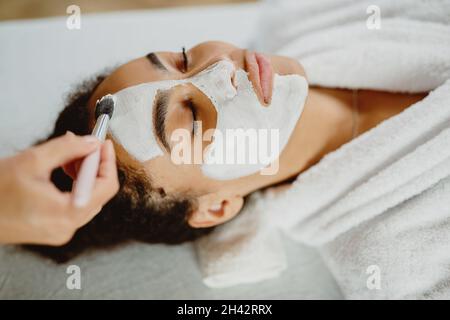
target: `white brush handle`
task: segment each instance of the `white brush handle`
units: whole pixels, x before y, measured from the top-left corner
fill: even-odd
[[[73,202],[75,206],[79,207],[83,207],[89,202],[95,182],[97,176],[100,160],[100,148],[97,148],[94,152],[90,154],[83,160],[81,165],[76,179],[74,183],[72,191],[73,195]]]

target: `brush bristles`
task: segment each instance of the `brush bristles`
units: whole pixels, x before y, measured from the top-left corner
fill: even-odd
[[[108,94],[104,96],[99,100],[97,100],[95,111],[95,118],[97,119],[100,115],[105,114],[107,114],[111,120],[114,110],[114,108],[116,100],[115,96],[111,95],[112,94]]]

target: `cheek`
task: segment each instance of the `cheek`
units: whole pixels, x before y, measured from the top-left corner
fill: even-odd
[[[276,56],[274,55],[270,57],[274,71],[274,72],[280,75],[299,74],[297,75],[305,76],[305,72],[302,66],[297,60],[290,58],[282,56]]]
[[[178,165],[173,163],[170,158],[170,154],[165,154],[165,155],[158,157],[143,163],[144,169],[149,177],[150,177],[152,186],[156,188],[162,187],[166,193],[183,193],[195,195],[204,194],[210,192],[214,187],[213,181],[203,175],[199,165],[182,164]]]

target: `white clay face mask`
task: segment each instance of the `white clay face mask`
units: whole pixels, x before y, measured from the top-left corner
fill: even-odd
[[[240,69],[236,70],[230,61],[222,60],[204,70],[191,78],[180,80],[170,80],[146,83],[123,89],[115,94],[117,99],[113,116],[110,123],[110,131],[115,140],[121,144],[127,152],[141,162],[163,155],[163,151],[157,141],[153,128],[153,111],[155,96],[159,90],[166,90],[183,83],[191,83],[207,96],[217,111],[217,122],[212,141],[208,147],[201,165],[202,171],[208,177],[221,180],[233,179],[256,173],[276,160],[287,143],[302,112],[308,91],[308,86],[304,77],[297,75],[274,75],[272,99],[270,105],[266,106],[261,105],[246,72]],[[273,148],[273,142],[266,139],[263,143],[265,148],[269,153],[263,160],[256,157],[248,156],[244,157],[253,161],[227,161],[223,158],[237,150],[241,150],[248,147],[248,140],[242,139],[226,139],[231,135],[235,136],[234,131],[245,132],[253,131],[257,133],[265,131],[271,132],[276,129],[277,135],[277,148]],[[231,82],[232,75],[235,71],[235,86]],[[218,160],[218,155],[222,155],[223,161]],[[234,144],[228,144],[233,140]]]

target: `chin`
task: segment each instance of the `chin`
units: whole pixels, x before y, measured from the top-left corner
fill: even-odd
[[[303,66],[295,59],[289,57],[272,55],[273,56],[270,56],[274,72],[280,75],[298,74],[306,78],[306,75]]]

